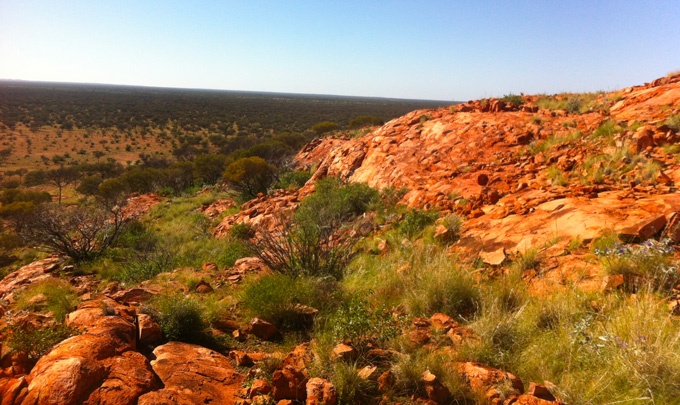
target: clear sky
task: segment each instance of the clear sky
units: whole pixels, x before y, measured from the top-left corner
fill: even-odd
[[[0,0],[0,78],[14,79],[285,92],[450,100],[464,100],[523,92],[527,94],[578,91],[613,90],[653,80],[680,68],[680,1],[535,0],[472,1],[290,0],[285,1],[69,0]]]

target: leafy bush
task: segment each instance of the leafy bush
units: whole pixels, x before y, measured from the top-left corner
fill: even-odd
[[[522,252],[518,252],[517,257],[513,263],[514,267],[520,271],[524,271],[533,269],[537,268],[541,261],[540,253],[537,248],[532,248]]]
[[[460,237],[463,227],[463,219],[459,216],[455,214],[448,214],[443,218],[442,224],[448,231],[448,236],[446,242],[451,243],[457,241]]]
[[[325,121],[314,125],[310,128],[319,135],[327,133],[338,129],[338,124],[334,122]]]
[[[230,236],[237,239],[247,240],[255,236],[255,230],[253,226],[246,222],[238,223],[233,225],[229,232]]]
[[[62,325],[57,325],[42,327],[37,327],[30,324],[25,325],[11,324],[7,326],[8,335],[5,342],[10,349],[15,352],[23,352],[27,353],[28,359],[33,362],[36,362],[54,346],[58,343],[72,336],[76,335],[78,331],[70,326]]]
[[[354,129],[362,128],[368,126],[380,126],[384,124],[384,121],[378,117],[374,116],[360,116],[353,119],[349,121],[349,128]]]
[[[279,181],[275,183],[274,188],[279,189],[288,189],[294,187],[299,188],[305,185],[307,181],[311,178],[312,174],[308,171],[300,171],[298,172],[288,172],[281,175]]]
[[[224,174],[224,178],[233,188],[251,198],[255,196],[259,193],[265,193],[270,185],[272,184],[275,178],[275,167],[269,164],[263,159],[259,157],[248,157],[239,159],[227,166]]]
[[[22,215],[13,216],[11,220],[12,225],[16,232],[27,244],[47,250],[54,253],[67,256],[76,261],[88,260],[102,253],[114,242],[122,230],[123,218],[121,207],[108,208],[102,205],[89,206],[78,206],[67,208],[51,205],[40,205]]]
[[[144,311],[151,315],[160,326],[166,339],[170,341],[180,341],[190,343],[196,343],[201,342],[204,338],[204,332],[207,326],[202,317],[203,310],[199,303],[193,299],[184,297],[180,295],[159,295],[150,302],[150,305],[143,308]]]
[[[388,341],[398,336],[401,330],[401,321],[394,318],[391,311],[383,305],[373,307],[357,297],[352,297],[340,302],[338,309],[328,317],[323,328],[328,332],[334,343],[348,342],[360,353],[364,352],[370,348],[370,343],[374,344]]]
[[[18,310],[25,310],[29,309],[44,312],[51,312],[56,320],[63,321],[66,315],[75,309],[79,301],[75,289],[66,281],[59,279],[49,279],[32,285],[27,289],[21,292],[17,296],[15,305]],[[31,302],[35,297],[42,298]]]
[[[521,95],[509,94],[510,95],[505,95],[501,100],[508,104],[510,104],[516,106],[522,105],[524,101]]]
[[[259,317],[275,324],[280,328],[297,330],[311,327],[312,317],[301,312],[299,304],[317,309],[322,309],[328,305],[328,298],[336,288],[333,282],[325,281],[318,279],[303,277],[294,278],[283,274],[275,274],[271,275],[265,275],[249,282],[243,289],[241,301],[249,313],[253,316]]]
[[[418,236],[423,230],[426,227],[433,224],[437,219],[439,215],[438,213],[433,211],[431,212],[415,209],[409,209],[404,216],[399,228],[404,234],[410,238]]]
[[[220,154],[210,154],[206,155],[201,155],[196,157],[193,162],[195,175],[197,178],[201,178],[205,184],[214,184],[220,180],[227,164],[228,160],[227,156]]]

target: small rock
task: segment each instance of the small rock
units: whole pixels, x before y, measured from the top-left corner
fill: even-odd
[[[251,399],[259,395],[268,395],[271,393],[272,389],[271,385],[267,381],[263,379],[255,379],[249,389],[248,397]]]
[[[619,234],[619,238],[624,241],[631,243],[644,241],[657,234],[665,228],[667,221],[665,215],[660,214],[656,216],[650,217],[643,220],[637,224],[628,228],[623,229]]]
[[[389,392],[396,382],[396,378],[392,372],[388,370],[383,373],[378,379],[379,386],[378,388],[380,392]]]
[[[377,370],[377,366],[368,365],[358,371],[358,375],[361,379],[366,380],[374,380],[378,377],[376,372]]]
[[[488,265],[497,266],[501,265],[506,259],[506,256],[504,248],[500,248],[494,251],[490,252],[481,251],[479,255],[483,262]]]
[[[202,270],[205,272],[214,272],[218,271],[218,267],[216,263],[211,262],[207,262],[202,266]]]
[[[438,378],[427,369],[422,375],[421,380],[425,387],[429,400],[433,401],[439,404],[446,403],[450,399],[451,395],[450,391],[437,379]]]
[[[526,394],[548,401],[555,401],[556,399],[552,393],[548,389],[548,388],[543,385],[531,382],[529,385],[529,388]]]
[[[290,366],[285,366],[283,369],[275,371],[272,377],[272,385],[273,387],[272,394],[275,400],[287,399],[300,401],[306,399],[306,389],[307,379],[302,372]]]
[[[339,344],[333,348],[332,353],[332,358],[335,359],[349,360],[355,357],[357,353],[355,349],[349,345],[343,344]]]
[[[209,293],[214,291],[214,290],[210,285],[210,284],[203,280],[202,280],[197,283],[197,284],[195,288],[195,291],[199,293]]]
[[[248,367],[253,365],[254,363],[251,357],[246,353],[239,351],[231,351],[229,354],[229,358],[233,360],[236,364],[237,366],[244,367]]]
[[[149,344],[157,342],[163,339],[163,335],[162,331],[160,327],[149,315],[145,314],[137,314],[138,330],[138,338],[139,342],[145,344]]]
[[[307,397],[306,402],[307,405],[337,405],[337,395],[336,390],[333,384],[326,380],[321,378],[310,378],[306,385],[306,393]]]
[[[485,186],[488,184],[489,180],[489,178],[487,174],[481,173],[477,176],[477,184],[481,186]]]
[[[278,334],[278,329],[274,325],[259,318],[254,318],[250,321],[247,332],[263,340],[267,340]]]

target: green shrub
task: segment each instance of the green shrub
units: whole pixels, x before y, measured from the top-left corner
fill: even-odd
[[[439,215],[438,213],[433,211],[431,212],[415,209],[409,209],[404,216],[398,228],[408,237],[411,238],[418,236],[424,229],[426,227],[433,224],[437,219]]]
[[[255,231],[254,227],[250,224],[246,222],[241,222],[243,223],[238,223],[233,225],[229,232],[230,236],[236,239],[246,240],[251,238],[255,236]]]
[[[540,252],[537,248],[532,248],[522,252],[518,252],[518,255],[513,264],[515,268],[520,271],[524,271],[534,269],[538,267],[541,261]]]
[[[326,318],[323,328],[329,335],[333,343],[349,342],[358,352],[362,353],[371,348],[370,344],[383,343],[397,337],[401,331],[401,320],[395,320],[391,312],[384,305],[372,306],[357,297],[349,297],[339,303],[337,310]]]
[[[79,302],[75,288],[64,280],[58,279],[48,279],[32,285],[17,295],[15,306],[20,310],[32,310],[52,313],[55,319],[59,321],[63,321],[66,315],[75,309]],[[32,298],[35,301],[31,302]]]
[[[6,327],[8,334],[5,342],[10,349],[14,352],[25,352],[31,362],[36,362],[54,346],[58,343],[78,333],[77,329],[64,325],[57,325],[42,327],[36,327],[31,324],[23,325],[15,324],[11,324]]]
[[[312,176],[311,172],[307,171],[300,171],[296,172],[288,172],[281,175],[279,181],[275,183],[274,188],[279,189],[283,189],[298,188],[303,187],[306,183]]]
[[[350,266],[347,277],[344,283],[352,294],[365,295],[374,303],[381,303],[395,307],[399,306],[407,310],[410,315],[429,317],[435,313],[440,312],[461,320],[473,318],[480,308],[480,292],[470,272],[458,264],[457,259],[449,257],[445,248],[439,245],[420,245],[415,247],[395,250],[384,256],[362,255]]]
[[[264,319],[284,329],[299,330],[309,328],[314,318],[306,315],[300,311],[299,304],[320,310],[329,305],[328,298],[336,288],[333,282],[304,277],[295,278],[282,274],[274,274],[261,276],[249,282],[245,285],[241,298],[243,305],[252,316]]]
[[[521,95],[509,94],[510,95],[505,95],[501,100],[508,104],[516,106],[522,105],[524,101]]]
[[[349,127],[353,129],[362,128],[368,126],[380,126],[384,124],[384,121],[378,117],[374,116],[360,116],[353,119],[349,121]]]
[[[268,188],[273,182],[276,176],[276,168],[272,165],[268,164],[264,159],[255,156],[253,157],[245,157],[237,160],[227,166],[223,176],[230,186],[250,198],[254,197],[259,193],[266,193]]]
[[[447,228],[448,232],[447,243],[452,243],[456,241],[460,238],[462,232],[463,226],[463,219],[456,214],[447,214],[442,221],[442,225]]]
[[[330,380],[336,388],[339,404],[354,404],[363,405],[374,404],[376,396],[379,394],[377,381],[368,379],[361,378],[358,373],[359,365],[338,362],[332,365],[333,370],[330,376]]]
[[[163,332],[165,339],[169,341],[180,341],[190,343],[198,343],[205,339],[204,332],[207,326],[202,317],[203,309],[196,300],[179,295],[158,295],[150,303],[150,305],[143,308],[144,312],[149,313],[160,326]]]
[[[337,130],[339,127],[337,123],[333,122],[326,121],[314,125],[310,128],[319,135],[327,133],[333,131]]]

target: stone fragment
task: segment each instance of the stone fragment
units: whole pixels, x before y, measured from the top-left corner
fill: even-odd
[[[498,266],[502,264],[506,259],[505,248],[500,248],[490,252],[483,251],[479,253],[480,257],[484,263],[490,265],[494,266]]]
[[[247,353],[239,351],[231,351],[229,354],[229,358],[230,358],[235,362],[237,366],[242,367],[248,367],[253,365],[254,363],[252,359]]]
[[[421,381],[424,386],[429,400],[433,401],[438,404],[446,403],[450,399],[451,395],[450,391],[439,381],[437,377],[428,370],[426,370],[421,377]]]
[[[287,399],[299,401],[306,399],[306,385],[308,380],[302,372],[290,366],[285,366],[280,370],[275,371],[272,377],[272,394],[275,400]]]
[[[204,280],[202,280],[197,283],[195,287],[195,291],[198,293],[210,293],[214,291],[214,290],[210,285],[209,283]]]
[[[334,385],[325,379],[319,378],[310,378],[306,385],[306,405],[336,405],[338,398]]]
[[[248,327],[247,332],[263,340],[268,340],[278,334],[278,329],[272,324],[259,318],[253,318],[250,322]]]
[[[137,316],[138,326],[138,339],[140,343],[145,344],[149,344],[153,343],[158,342],[163,339],[163,334],[160,327],[149,315],[145,314],[140,314]]]
[[[352,347],[348,345],[344,344],[338,344],[333,348],[332,353],[332,358],[336,359],[349,360],[355,357],[357,354],[356,350]]]

